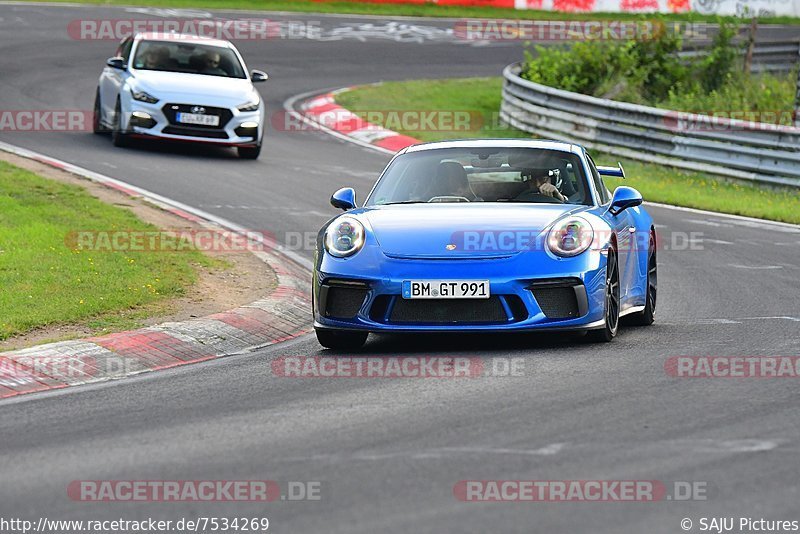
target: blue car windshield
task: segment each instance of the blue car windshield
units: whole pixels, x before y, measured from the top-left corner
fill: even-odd
[[[505,202],[591,204],[591,196],[580,157],[568,152],[537,148],[502,148],[492,147],[480,148],[461,147],[428,150],[404,154],[396,158],[385,172],[367,201],[366,206],[429,202]]]

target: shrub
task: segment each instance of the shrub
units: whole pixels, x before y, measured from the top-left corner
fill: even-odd
[[[733,39],[738,32],[738,27],[725,23],[721,23],[718,32],[714,37],[709,54],[700,61],[696,73],[703,89],[708,92],[715,91],[728,82],[735,66],[738,62],[738,48],[742,48],[733,44]]]
[[[527,50],[521,76],[535,82],[575,92],[634,103],[660,106],[683,111],[768,111],[791,110],[793,106],[795,74],[784,76],[768,75],[753,76],[743,73],[739,47],[734,41],[739,26],[721,21],[708,54],[688,65],[677,56],[683,44],[677,35],[665,32],[653,39],[623,42],[593,41],[578,42],[570,47],[536,47],[536,57]],[[776,122],[785,122],[786,116],[776,114]]]

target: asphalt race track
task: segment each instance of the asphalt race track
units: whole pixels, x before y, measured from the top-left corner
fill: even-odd
[[[454,355],[484,358],[488,366],[502,358],[523,358],[523,376],[468,379],[294,379],[274,377],[269,364],[275,357],[327,355],[311,335],[255,353],[105,384],[19,398],[0,404],[0,517],[67,519],[172,519],[206,517],[269,517],[271,532],[306,534],[315,533],[669,533],[680,532],[683,518],[713,517],[799,520],[800,417],[795,379],[690,379],[670,377],[663,368],[669,356],[800,356],[800,229],[651,206],[661,237],[658,317],[652,328],[624,328],[613,343],[595,346],[569,336],[467,337],[372,337],[360,355]],[[114,149],[109,139],[86,133],[0,132],[1,139],[117,178],[292,243],[304,232],[315,232],[336,211],[327,204],[330,193],[342,185],[354,185],[362,199],[388,157],[317,132],[271,131],[259,161],[238,160],[234,151],[140,144],[130,149]],[[237,42],[249,66],[269,71],[270,81],[260,87],[270,114],[282,111],[284,100],[301,93],[381,80],[495,75],[522,54],[518,45],[475,46],[452,42],[429,28],[447,28],[452,22],[412,21],[429,29],[409,34],[429,36],[417,42],[361,35],[322,42],[308,39]],[[142,17],[121,9],[0,5],[0,109],[91,109],[97,76],[116,43],[71,40],[65,29],[70,20]],[[72,501],[65,490],[72,480],[238,480],[321,481],[321,501],[257,503],[97,503]],[[684,502],[467,503],[453,497],[458,480],[644,480],[704,482],[708,500]],[[360,18],[283,15],[275,19],[318,21],[328,29],[384,22]],[[310,259],[310,249],[295,252]]]

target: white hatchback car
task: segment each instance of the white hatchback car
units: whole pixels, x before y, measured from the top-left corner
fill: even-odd
[[[190,35],[157,35],[144,33],[127,38],[121,42],[115,56],[108,59],[99,80],[94,107],[94,133],[111,133],[115,146],[124,146],[131,137],[155,138],[236,147],[241,158],[256,159],[260,153],[265,124],[264,104],[253,83],[265,81],[268,74],[255,70],[249,73],[239,51],[228,41],[202,38]]]

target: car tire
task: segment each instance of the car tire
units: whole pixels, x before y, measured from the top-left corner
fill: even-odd
[[[590,330],[587,335],[588,339],[593,342],[611,342],[616,335],[619,327],[619,313],[620,293],[618,257],[613,247],[608,253],[608,258],[606,271],[605,292],[604,317],[604,326],[596,330]]]
[[[100,94],[99,87],[96,92],[93,111],[93,133],[100,135],[107,134],[110,130],[102,124],[102,116]]]
[[[254,147],[237,147],[238,154],[241,159],[249,159],[253,160],[258,159],[261,151],[261,144]]]
[[[336,350],[352,350],[361,348],[364,344],[368,336],[368,332],[334,331],[330,330],[316,329],[316,336],[318,341],[323,347]]]
[[[647,292],[645,308],[642,312],[632,314],[626,318],[626,324],[638,326],[648,326],[654,323],[657,298],[657,251],[655,234],[651,232],[648,249],[648,254],[647,267],[648,271],[647,278]]]
[[[112,130],[112,143],[117,147],[126,147],[129,143],[129,136],[123,132],[121,126],[121,105],[118,99],[115,110],[114,126]]]

